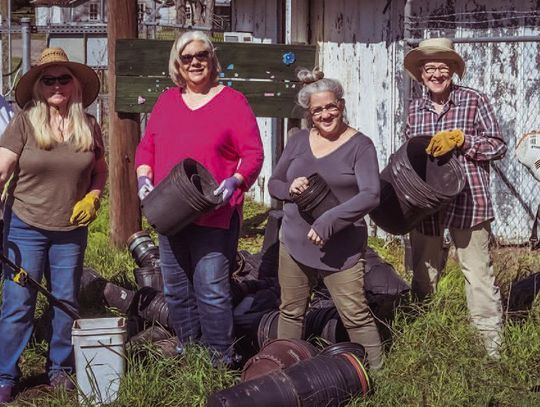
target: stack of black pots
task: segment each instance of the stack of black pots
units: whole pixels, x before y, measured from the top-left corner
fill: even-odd
[[[198,218],[202,214],[211,210],[219,205],[222,201],[221,195],[214,195],[214,191],[219,185],[206,168],[201,163],[187,157],[173,168],[166,178],[159,183],[141,202],[142,212],[155,230],[164,235],[174,235]]]
[[[457,157],[451,153],[438,158],[434,158],[428,155],[425,150],[431,140],[431,136],[418,136],[410,139],[394,154],[390,158],[389,163],[383,170],[380,175],[381,184],[380,205],[370,213],[370,217],[380,228],[389,233],[398,235],[408,233],[426,217],[439,211],[444,205],[452,200],[462,191],[466,182],[465,172]]]
[[[339,202],[324,179],[319,174],[315,173],[307,177],[308,179],[308,186],[302,193],[292,195],[291,197],[293,201],[298,207],[300,212],[304,217],[308,223],[312,223],[326,211],[340,204]]]
[[[308,343],[303,347],[295,343],[287,343],[282,346],[275,346],[275,342],[271,342],[262,352],[271,353],[271,348],[279,354],[274,355],[260,356],[268,360],[277,360],[267,374],[259,376],[230,388],[214,393],[208,398],[207,405],[211,407],[249,407],[253,406],[264,407],[309,407],[318,407],[322,406],[335,407],[345,406],[352,398],[360,396],[366,397],[371,391],[371,386],[365,363],[365,350],[360,344],[346,343],[333,345],[325,349],[316,356],[310,357]],[[291,344],[294,351],[303,350],[305,354],[297,358],[284,357],[281,353],[287,353],[291,348]],[[289,361],[297,361],[290,365],[282,363]]]

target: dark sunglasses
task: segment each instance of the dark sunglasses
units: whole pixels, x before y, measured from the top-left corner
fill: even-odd
[[[71,75],[66,74],[57,77],[53,76],[44,76],[41,78],[41,82],[46,86],[53,86],[56,82],[60,85],[65,85],[71,82],[73,78]]]
[[[183,64],[190,64],[195,57],[198,61],[206,61],[208,60],[210,56],[210,52],[208,51],[202,51],[193,55],[191,54],[182,54],[178,57]]]

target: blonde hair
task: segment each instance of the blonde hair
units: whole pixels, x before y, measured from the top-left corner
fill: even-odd
[[[185,85],[185,81],[180,73],[179,57],[184,48],[190,43],[194,41],[198,41],[203,42],[210,53],[211,65],[211,81],[216,82],[221,71],[221,66],[215,52],[215,47],[207,35],[201,31],[187,31],[178,37],[171,48],[169,62],[169,75],[171,79],[177,86],[184,87]]]
[[[79,79],[67,68],[73,78],[73,92],[68,103],[68,109],[66,133],[68,135],[64,141],[73,145],[77,151],[89,151],[93,149],[94,145],[94,141],[90,122],[84,110],[82,100],[82,89]],[[32,91],[33,99],[24,107],[34,131],[34,135],[37,145],[42,149],[49,150],[58,144],[54,136],[53,130],[50,125],[50,109],[48,104],[39,89],[40,81],[43,74],[42,72],[33,85]]]

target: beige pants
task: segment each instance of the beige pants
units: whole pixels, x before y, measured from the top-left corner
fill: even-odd
[[[465,278],[465,287],[467,303],[472,323],[482,335],[487,352],[491,357],[498,357],[498,350],[501,343],[502,315],[502,309],[499,288],[495,285],[495,281],[489,249],[490,223],[485,222],[469,229],[450,228],[449,230],[457,251],[458,259]],[[412,292],[420,301],[435,291],[441,272],[440,268],[443,242],[442,236],[428,236],[413,230],[410,234],[412,254],[413,271]]]
[[[381,367],[383,362],[383,351],[380,336],[366,300],[364,288],[364,261],[360,261],[357,265],[351,268],[337,272],[324,272],[324,282],[330,293],[345,327],[352,342],[359,343],[365,347],[368,357],[369,364],[372,369],[377,369]],[[303,332],[303,323],[311,292],[317,283],[319,270],[297,263],[288,253],[285,247],[281,243],[279,261],[279,279],[281,290],[281,298],[280,315],[278,323],[278,337],[301,339]]]

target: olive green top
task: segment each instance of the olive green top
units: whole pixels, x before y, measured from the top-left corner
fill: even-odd
[[[10,150],[18,155],[18,160],[11,180],[8,187],[7,205],[12,207],[13,212],[26,223],[32,226],[53,231],[66,231],[76,229],[78,225],[71,225],[69,221],[74,204],[84,197],[89,190],[96,161],[102,157],[104,153],[103,142],[100,128],[93,116],[88,115],[94,139],[94,147],[92,151],[76,151],[73,145],[67,142],[58,143],[48,150],[39,148],[35,140],[33,127],[28,118],[26,112],[22,111],[17,114],[5,131],[0,141],[0,146]]]

